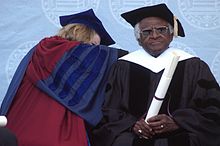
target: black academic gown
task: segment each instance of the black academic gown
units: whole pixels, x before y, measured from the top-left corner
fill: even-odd
[[[98,127],[93,130],[93,136],[91,140],[94,146],[173,146],[220,146],[220,89],[207,64],[198,58],[195,57],[179,62],[173,77],[160,111],[160,114],[167,114],[171,116],[181,128],[179,130],[172,133],[167,133],[153,138],[149,140],[141,139],[132,132],[131,129],[135,122],[145,114],[150,104],[153,97],[159,81],[162,74],[163,70],[158,73],[155,73],[146,68],[131,62],[120,60],[115,64],[113,66],[109,78],[109,80],[106,91],[107,96],[103,108],[104,117]]]
[[[17,143],[17,138],[13,132],[8,129],[4,127],[0,127],[0,146],[15,146],[19,145]]]

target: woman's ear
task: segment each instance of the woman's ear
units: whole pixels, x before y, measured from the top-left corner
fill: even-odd
[[[95,45],[100,45],[101,41],[101,39],[99,35],[97,34],[95,34],[91,39],[89,43]]]

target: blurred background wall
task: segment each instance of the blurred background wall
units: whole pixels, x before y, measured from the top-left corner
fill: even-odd
[[[9,0],[5,1],[2,1],[0,7],[0,62],[0,105],[7,90],[8,86],[17,66],[24,55],[36,44],[43,38],[49,36],[55,35],[60,27],[58,17],[61,15],[67,15],[83,11],[92,8],[103,23],[106,28],[117,43],[112,46],[122,48],[126,50],[133,51],[140,48],[135,39],[133,33],[133,28],[123,20],[119,15],[123,12],[147,5],[162,3],[166,3],[168,6],[174,13],[181,22],[185,30],[186,36],[185,38],[175,38],[171,46],[177,47],[201,58],[209,65],[211,70],[219,83],[220,83],[220,6],[220,0]]]

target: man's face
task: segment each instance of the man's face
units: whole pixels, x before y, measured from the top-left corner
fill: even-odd
[[[173,38],[173,33],[170,33],[169,27],[168,26],[168,22],[160,18],[156,17],[147,17],[140,21],[139,25],[140,29],[140,36],[139,43],[145,50],[151,54],[159,55],[161,53],[169,47],[169,45]]]

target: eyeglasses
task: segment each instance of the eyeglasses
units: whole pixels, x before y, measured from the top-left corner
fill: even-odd
[[[154,30],[157,34],[165,35],[169,33],[170,33],[169,28],[168,26],[157,26],[159,27],[146,28],[142,30],[141,31],[140,33],[145,37],[147,37],[153,34]]]

